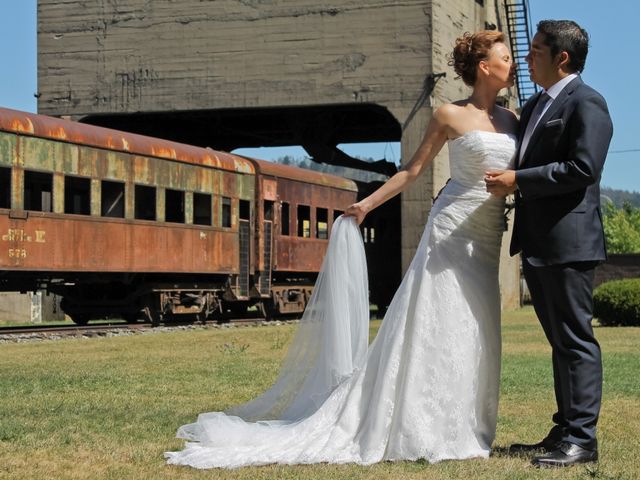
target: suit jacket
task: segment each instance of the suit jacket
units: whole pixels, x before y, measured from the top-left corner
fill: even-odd
[[[584,261],[600,261],[606,259],[606,252],[602,219],[599,182],[612,135],[613,129],[606,103],[601,95],[577,77],[568,84],[555,99],[541,118],[516,169],[516,181],[517,185],[514,229],[510,251],[513,256],[521,251],[530,264],[538,266]],[[520,146],[530,116],[540,94],[540,92],[527,101],[522,111],[519,135]],[[519,158],[519,150],[516,154],[516,163]]]

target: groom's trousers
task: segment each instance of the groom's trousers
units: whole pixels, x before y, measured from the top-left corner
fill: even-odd
[[[567,264],[544,266],[533,266],[523,257],[523,270],[535,310],[552,349],[552,357],[555,393],[558,409],[553,418],[555,425],[550,434],[553,439],[568,441],[589,450],[597,448],[596,427],[600,408],[602,389],[602,368],[600,347],[594,335],[591,323],[593,308],[593,283],[595,266],[600,262],[579,262]]]

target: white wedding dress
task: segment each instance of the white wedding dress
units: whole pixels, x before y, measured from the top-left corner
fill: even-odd
[[[486,170],[510,168],[515,149],[515,138],[507,134],[474,130],[448,142],[451,178],[433,206],[416,254],[390,305],[374,341],[367,349],[368,307],[365,253],[359,231],[353,219],[336,220],[322,270],[277,382],[268,392],[251,402],[228,411],[200,414],[196,423],[180,427],[178,437],[189,440],[182,451],[165,453],[169,463],[204,468],[271,464],[346,463],[370,464],[384,460],[413,460],[423,458],[430,462],[488,456],[495,435],[500,371],[500,303],[498,283],[499,254],[504,225],[504,199],[486,193],[483,178]]]

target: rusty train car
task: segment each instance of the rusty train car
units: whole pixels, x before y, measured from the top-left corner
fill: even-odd
[[[356,184],[348,179],[202,148],[60,119],[0,108],[0,291],[25,291],[45,289],[63,297],[62,308],[76,323],[83,324],[94,318],[118,317],[133,321],[145,317],[154,323],[182,314],[201,319],[227,313],[241,314],[255,304],[268,316],[303,311],[322,261],[333,222],[359,196]]]

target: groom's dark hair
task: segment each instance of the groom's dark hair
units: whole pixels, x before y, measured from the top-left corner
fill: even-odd
[[[569,68],[574,72],[582,72],[584,67],[588,51],[589,38],[588,33],[575,22],[570,20],[542,20],[537,25],[537,32],[544,35],[544,43],[550,47],[551,55],[555,57],[559,53],[563,51],[567,52],[569,56]]]

